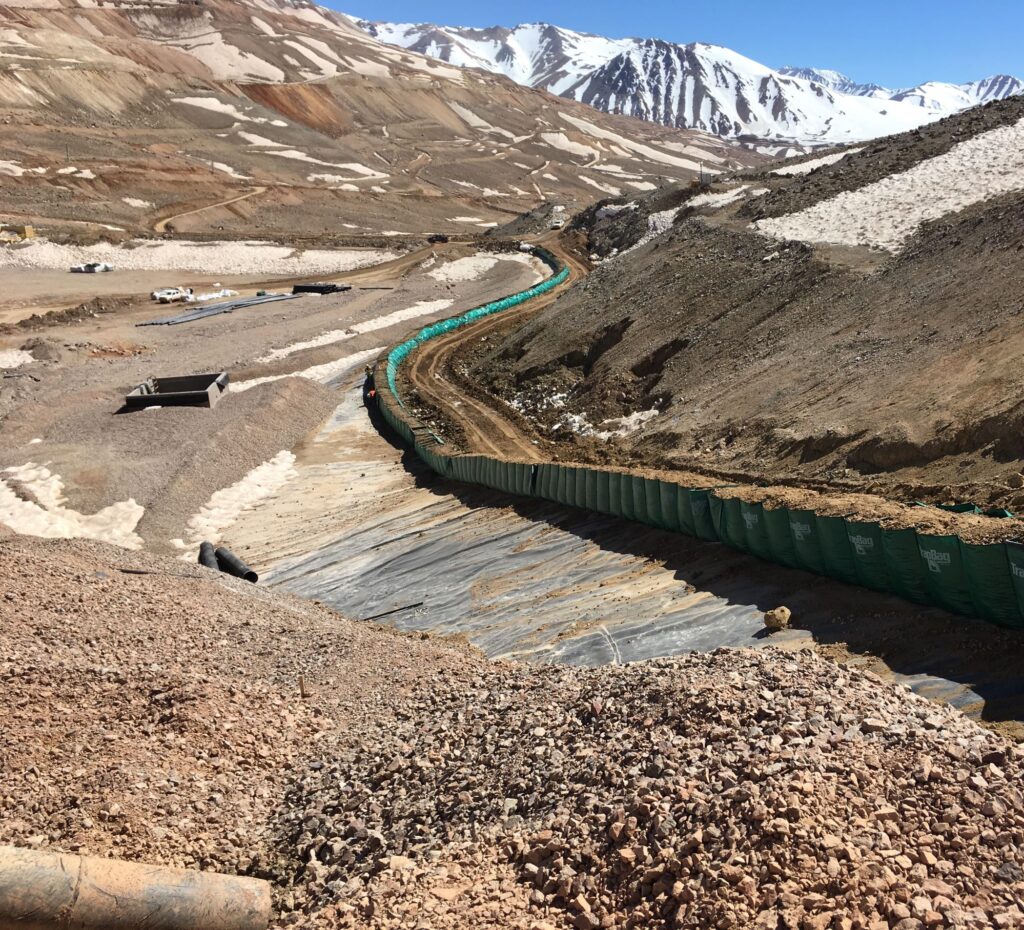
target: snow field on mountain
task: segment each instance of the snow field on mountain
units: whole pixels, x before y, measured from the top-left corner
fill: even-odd
[[[215,274],[237,274],[300,275],[342,272],[394,259],[396,253],[380,250],[312,250],[298,251],[290,247],[260,242],[192,242],[188,241],[138,242],[128,249],[101,243],[89,246],[67,246],[36,238],[24,244],[0,248],[0,269],[64,270],[72,265],[94,261],[111,262],[117,270],[147,271],[173,270]]]
[[[856,148],[820,157],[817,159],[799,164],[775,169],[771,173],[775,175],[788,177],[806,175],[819,168],[829,166],[837,163],[846,157],[861,152],[863,148]]]
[[[976,203],[1010,192],[1024,189],[1024,119],[1015,124],[988,131],[959,144],[945,154],[926,160],[905,172],[893,175],[854,191],[845,192],[802,211],[782,217],[762,220],[754,224],[759,231],[775,238],[868,247],[897,252],[922,224],[962,210]]]

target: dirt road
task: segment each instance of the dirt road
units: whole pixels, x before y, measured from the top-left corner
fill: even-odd
[[[570,275],[566,282],[537,299],[431,341],[428,345],[415,352],[403,374],[412,388],[418,393],[420,402],[457,427],[463,438],[467,450],[523,461],[542,461],[545,457],[535,441],[515,426],[507,416],[479,397],[475,396],[471,386],[461,379],[451,365],[452,360],[465,345],[512,326],[517,326],[552,303],[563,291],[588,273],[589,267],[561,243],[557,234],[543,238],[539,243],[553,252],[570,268]]]
[[[213,203],[176,214],[161,220],[154,224],[154,231],[161,234],[166,232],[169,224],[182,217],[196,214],[219,207],[227,206],[266,192],[268,186],[258,186],[244,194],[225,200]]]

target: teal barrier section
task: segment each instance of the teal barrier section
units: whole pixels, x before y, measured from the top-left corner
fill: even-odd
[[[691,511],[692,511],[695,535],[702,539],[710,541],[719,541],[718,535],[712,522],[709,503],[710,493],[707,489],[689,489]]]
[[[659,490],[661,514],[665,529],[674,532],[682,532],[677,506],[677,497],[681,489],[677,485],[660,479],[659,484]]]
[[[770,541],[769,542],[762,503],[749,503],[740,501],[740,513],[743,520],[748,550],[753,554],[768,561],[772,560]]]
[[[915,529],[890,530],[882,529],[881,534],[883,550],[887,572],[893,592],[907,599],[918,603],[927,604],[931,603],[925,578],[925,569],[919,553]]]
[[[924,574],[926,586],[933,602],[954,612],[970,614],[974,612],[974,604],[969,587],[958,536],[926,536],[918,534],[917,541],[921,559],[927,569]]]
[[[842,517],[816,515],[816,525],[825,574],[851,584],[858,584],[858,578],[845,521]]]
[[[816,514],[812,511],[806,510],[789,510],[789,521],[795,555],[798,566],[808,571],[818,574],[825,574],[824,563],[817,526]]]
[[[866,587],[885,593],[895,593],[895,589],[890,582],[885,555],[883,549],[882,532],[879,523],[844,520],[857,582]]]
[[[790,513],[788,509],[782,508],[771,509],[763,508],[763,515],[769,546],[772,556],[772,560],[789,567],[800,567],[796,556],[790,524]]]
[[[899,596],[921,604],[938,605],[957,613],[980,617],[1003,626],[1024,629],[1024,545],[1016,541],[985,545],[968,543],[954,536],[924,536],[912,529],[886,530],[876,523],[815,514],[809,510],[770,509],[735,498],[722,498],[704,488],[689,488],[664,480],[582,466],[512,463],[486,456],[445,454],[443,443],[420,423],[412,427],[402,412],[396,386],[397,371],[406,357],[425,342],[550,290],[568,277],[568,273],[546,249],[532,249],[555,274],[537,286],[429,326],[393,349],[384,361],[388,387],[397,409],[378,391],[378,406],[384,419],[435,473],[455,480],[607,514],[711,541],[720,541],[764,559]],[[954,512],[980,512],[975,506],[943,507]],[[1012,516],[1008,511],[990,512],[994,516]]]
[[[1019,607],[1006,545],[1001,543],[984,545],[967,543],[961,540],[960,545],[964,568],[976,612],[984,618],[1003,626],[1020,627],[1024,621]]]

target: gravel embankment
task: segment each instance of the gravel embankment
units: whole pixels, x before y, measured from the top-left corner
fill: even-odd
[[[7,582],[0,603],[0,841],[264,876],[276,881],[277,926],[388,928],[595,928],[638,927],[881,930],[1022,926],[1024,893],[1024,752],[959,715],[876,678],[806,653],[726,651],[627,666],[589,669],[490,663],[461,647],[346,621],[320,607],[174,562],[91,543],[11,538],[0,540],[0,572]],[[300,673],[311,696],[299,697]]]

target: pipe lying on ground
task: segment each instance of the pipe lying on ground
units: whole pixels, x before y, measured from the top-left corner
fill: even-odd
[[[217,548],[215,552],[216,560],[221,571],[254,583],[258,581],[258,574],[250,567],[229,550],[225,548]]]
[[[0,846],[0,930],[135,930],[144,926],[148,930],[266,930],[271,912],[270,884],[261,880],[113,860]]]
[[[209,542],[202,542],[198,554],[198,563],[202,566],[216,570],[220,570],[213,544]]]

